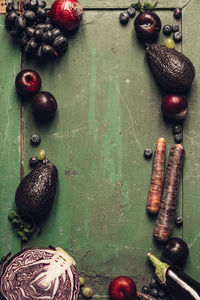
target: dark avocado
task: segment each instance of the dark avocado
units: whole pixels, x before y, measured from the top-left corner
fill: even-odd
[[[158,44],[149,44],[146,48],[146,56],[147,60],[156,79],[158,83],[165,91],[170,92],[183,93],[189,89],[194,79],[195,75],[195,69],[191,61],[183,54],[173,49],[170,49],[162,45]]]
[[[37,167],[27,175],[23,178],[16,191],[15,198],[15,202],[18,209],[24,216],[29,216],[36,220],[40,220],[42,218],[47,215],[52,206],[54,197],[56,192],[57,183],[58,177],[58,173],[57,169],[55,165],[50,163],[45,163]]]

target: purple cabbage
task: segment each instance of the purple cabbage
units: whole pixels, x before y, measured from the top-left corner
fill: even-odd
[[[28,248],[23,250],[12,257],[7,261],[9,254],[5,257],[2,258],[0,265],[0,294],[7,300],[28,300],[32,299],[49,300],[77,300],[78,295],[80,288],[79,277],[75,267],[75,260],[59,247],[55,248],[32,247],[34,248]]]

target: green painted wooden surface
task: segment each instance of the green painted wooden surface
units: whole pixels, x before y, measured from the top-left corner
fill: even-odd
[[[25,60],[22,67],[32,67],[40,73],[42,80],[42,89],[51,92],[57,99],[58,109],[55,119],[49,124],[41,124],[33,120],[30,103],[24,103],[24,161],[25,175],[29,172],[28,160],[42,148],[46,149],[48,158],[57,166],[59,173],[59,183],[54,206],[39,236],[35,236],[24,246],[60,246],[67,250],[76,260],[78,271],[86,276],[87,282],[93,286],[96,297],[107,297],[107,290],[110,280],[116,275],[129,275],[135,280],[139,289],[151,279],[152,271],[147,261],[146,253],[150,251],[160,256],[161,246],[155,243],[152,235],[155,221],[146,214],[145,207],[151,173],[152,160],[148,161],[143,158],[143,150],[147,147],[155,148],[157,139],[162,136],[166,138],[167,148],[167,156],[174,142],[171,131],[172,124],[165,122],[160,111],[161,92],[155,83],[144,57],[144,50],[136,38],[132,19],[126,27],[119,25],[118,16],[122,1],[103,1],[97,0],[92,3],[88,0],[83,3],[85,8],[91,6],[92,10],[85,10],[82,24],[76,34],[70,38],[68,51],[62,58],[45,66],[39,66]],[[173,236],[183,236],[189,244],[191,254],[185,269],[198,280],[200,276],[199,263],[199,231],[198,227],[199,211],[199,152],[198,148],[199,124],[198,49],[197,45],[198,35],[198,0],[193,1],[179,1],[180,6],[184,6],[183,15],[183,43],[175,47],[189,56],[195,65],[197,75],[189,97],[189,113],[184,125],[184,144],[186,151],[183,182],[180,187],[177,215],[184,214],[184,229],[174,227]],[[5,254],[12,248],[16,252],[20,244],[11,231],[6,216],[14,200],[14,191],[19,181],[20,169],[19,155],[20,111],[19,103],[14,91],[14,78],[20,66],[19,48],[14,48],[1,25],[2,38],[6,35],[6,43],[3,47],[6,56],[12,57],[13,62],[9,68],[2,56],[1,73],[1,96],[4,92],[9,101],[5,102],[0,113],[5,119],[2,126],[5,132],[1,133],[6,142],[2,162],[4,174],[1,184],[5,191],[1,197],[2,204],[6,199],[8,189],[10,194],[6,210],[0,213],[2,226],[1,233],[1,241],[4,245],[0,253]],[[163,24],[174,22],[171,10],[157,10]],[[40,133],[42,140],[41,145],[37,147],[31,146],[29,139],[33,132]],[[9,130],[12,134],[5,134],[9,107],[12,114]],[[160,1],[160,6],[168,8],[175,6],[175,1]],[[163,43],[164,37],[161,32],[159,42]],[[7,77],[6,85],[4,80],[3,69]],[[4,237],[11,240],[5,243]],[[100,7],[105,10],[94,9]],[[123,7],[127,6],[126,0]]]

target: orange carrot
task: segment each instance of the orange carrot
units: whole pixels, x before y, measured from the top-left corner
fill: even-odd
[[[154,231],[154,235],[156,239],[161,242],[166,242],[169,238],[171,234],[173,226],[177,200],[178,198],[178,192],[180,177],[181,176],[185,153],[184,148],[181,144],[175,144],[170,151],[167,169],[166,173],[164,186],[163,193],[160,205],[160,207],[155,226]]]
[[[151,182],[150,184],[148,197],[147,204],[147,211],[151,214],[156,214],[158,211],[160,206],[160,202],[162,194],[162,190],[164,175],[165,155],[165,139],[163,138],[159,138],[157,142],[156,149],[154,155],[152,171]]]

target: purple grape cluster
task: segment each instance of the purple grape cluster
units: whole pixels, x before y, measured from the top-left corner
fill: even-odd
[[[29,57],[34,58],[40,60],[45,60],[49,58],[57,57],[65,52],[68,46],[68,40],[63,34],[60,29],[54,26],[51,19],[48,15],[48,12],[46,8],[46,2],[42,0],[27,0],[20,2],[16,3],[13,1],[9,2],[6,8],[5,24],[12,38],[14,38],[19,44],[23,52]]]

